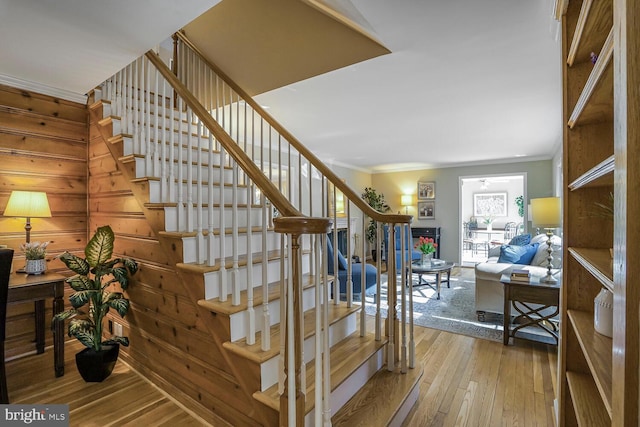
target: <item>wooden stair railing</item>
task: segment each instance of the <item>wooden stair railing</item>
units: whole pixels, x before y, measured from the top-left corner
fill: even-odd
[[[348,233],[351,228],[351,205],[362,211],[362,236],[365,229],[365,215],[378,222],[377,250],[381,254],[382,224],[390,224],[388,253],[395,254],[395,224],[400,226],[403,254],[411,243],[404,240],[411,216],[382,214],[372,209],[330,169],[294,138],[233,83],[219,82],[219,76],[198,53],[177,49],[184,81],[173,74],[155,52],[149,51],[143,59],[138,60],[108,81],[107,90],[115,94],[115,108],[123,118],[124,133],[130,133],[144,160],[144,169],[149,176],[158,176],[160,180],[160,203],[176,203],[186,209],[178,209],[177,231],[196,234],[197,263],[215,263],[213,243],[213,163],[216,146],[220,177],[220,227],[224,228],[225,203],[224,192],[227,186],[232,187],[233,271],[232,301],[240,300],[237,284],[238,258],[237,218],[238,197],[244,185],[250,218],[253,199],[259,197],[262,216],[263,252],[268,217],[276,232],[286,234],[286,244],[281,245],[281,263],[287,270],[281,277],[287,277],[289,290],[283,290],[283,305],[288,311],[280,318],[292,323],[284,327],[288,334],[284,356],[286,369],[280,379],[283,385],[281,417],[297,424],[300,416],[304,416],[299,370],[305,368],[299,353],[301,338],[299,329],[303,246],[310,251],[310,267],[316,279],[327,278],[326,235],[330,221],[326,217],[333,219],[334,240],[338,216],[336,189],[344,196]],[[387,325],[388,346],[387,367],[392,372],[399,360],[402,372],[414,367],[412,304],[406,301],[406,274],[400,274],[402,296],[399,302],[396,293],[398,272],[404,272],[410,260],[403,259],[401,266],[396,266],[395,256],[388,256],[389,306]],[[239,120],[241,101],[244,106],[244,114],[259,122],[261,137],[267,123],[268,137],[260,140],[260,156],[255,156],[256,144],[247,140],[248,130],[253,136],[257,129]],[[380,305],[380,285],[381,257],[377,259],[376,339],[380,340],[381,330]],[[361,294],[361,335],[365,334],[364,326],[365,282],[362,273]],[[348,257],[347,302],[352,305],[351,257]],[[268,347],[269,328],[268,313],[266,309],[262,337],[266,337],[263,347]],[[206,251],[203,230],[205,204],[209,218]],[[335,279],[332,295],[336,305],[340,297],[339,282]],[[221,234],[219,259],[226,258],[225,239]],[[195,177],[190,166],[183,177],[182,164],[198,165]],[[232,182],[228,185],[223,177],[227,167],[231,170]],[[268,202],[278,211],[275,220],[267,210]],[[331,293],[326,288],[323,296],[316,299],[328,303]],[[410,312],[408,322],[410,326],[409,343],[406,336],[407,308]],[[246,252],[251,257],[251,234],[249,230]],[[220,298],[226,298],[226,286],[222,278]],[[186,202],[182,200],[183,182],[187,185]],[[249,277],[246,291],[253,292],[253,281]],[[395,302],[401,303],[400,324]],[[327,375],[322,366],[316,366],[316,372]],[[297,177],[290,171],[297,160]],[[183,158],[184,137],[186,141],[187,159]],[[316,174],[322,185],[313,185]],[[178,166],[177,177],[172,168],[176,162]],[[247,342],[251,342],[253,332],[248,332]],[[174,159],[174,149],[177,145],[178,159]],[[273,162],[277,164],[277,173],[273,174]],[[194,195],[191,185],[194,181],[197,185]],[[204,203],[204,190],[210,195]],[[226,277],[222,262],[221,277]],[[307,193],[303,191],[304,183],[308,183]],[[328,343],[315,348],[328,348]],[[320,194],[321,203],[314,204]],[[327,414],[324,408],[318,416]],[[262,147],[266,139],[269,147]],[[364,255],[364,239],[361,248]]]

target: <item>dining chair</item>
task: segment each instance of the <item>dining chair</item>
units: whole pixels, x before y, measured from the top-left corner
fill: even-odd
[[[5,339],[6,317],[9,281],[14,250],[3,248],[0,251],[0,404],[9,404],[6,378],[5,359],[5,350],[4,345]]]

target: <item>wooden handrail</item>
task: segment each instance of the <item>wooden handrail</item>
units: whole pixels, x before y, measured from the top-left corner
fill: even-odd
[[[412,218],[410,215],[396,214],[386,214],[377,211],[370,206],[339,177],[269,114],[249,95],[231,79],[218,67],[209,61],[201,52],[181,31],[175,35],[191,49],[219,76],[237,93],[242,97],[246,104],[250,105],[270,125],[280,134],[302,155],[332,183],[337,188],[365,214],[374,220],[386,223],[411,223]]]
[[[169,69],[154,51],[150,50],[145,55],[178,94],[199,118],[205,127],[215,135],[216,139],[234,159],[256,184],[283,216],[292,217],[298,217],[303,216],[286,198],[249,157],[233,140],[206,110],[197,99]]]

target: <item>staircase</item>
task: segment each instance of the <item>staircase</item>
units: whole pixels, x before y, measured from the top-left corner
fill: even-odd
[[[97,131],[94,146],[104,146],[139,206],[152,240],[157,241],[163,265],[141,260],[142,269],[166,271],[153,290],[163,298],[164,280],[175,275],[184,291],[195,327],[210,336],[198,344],[171,343],[173,353],[186,360],[188,382],[203,382],[199,387],[176,381],[132,350],[122,357],[212,424],[249,425],[400,425],[417,399],[421,369],[415,368],[411,294],[406,292],[405,275],[394,274],[405,269],[391,258],[388,266],[389,298],[397,300],[385,320],[380,315],[380,297],[373,303],[355,289],[365,289],[364,281],[354,288],[351,259],[347,259],[347,290],[341,294],[338,276],[328,273],[327,232],[337,223],[336,196],[343,194],[348,227],[352,211],[359,211],[362,236],[369,219],[377,220],[380,238],[383,223],[408,228],[411,217],[374,212],[361,198],[202,55],[182,34],[175,34],[174,72],[170,71],[157,52],[150,51],[98,87],[90,98],[91,127]],[[147,322],[135,323],[142,318],[142,311],[127,326],[149,341],[168,335],[163,324],[154,332]],[[363,305],[372,303],[377,313],[374,320],[365,315]],[[380,295],[381,265],[378,260],[377,295]],[[174,326],[174,337],[182,333]],[[360,249],[365,254],[364,240]]]

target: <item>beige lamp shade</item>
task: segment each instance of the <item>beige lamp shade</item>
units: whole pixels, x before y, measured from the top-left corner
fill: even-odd
[[[4,216],[11,217],[23,217],[27,218],[48,217],[52,217],[47,196],[45,192],[17,191],[12,191],[4,212]]]
[[[533,226],[543,228],[556,228],[561,226],[561,207],[560,198],[556,197],[531,199],[531,213]]]
[[[412,195],[410,195],[404,194],[406,195],[401,195],[401,205],[406,207],[407,206],[411,206],[412,204]]]
[[[20,191],[12,191],[6,207],[4,211],[4,216],[11,217],[21,217],[26,218],[25,233],[26,231],[26,242],[30,243],[30,232],[32,228],[30,220],[34,218],[52,217],[47,196],[45,192]]]

